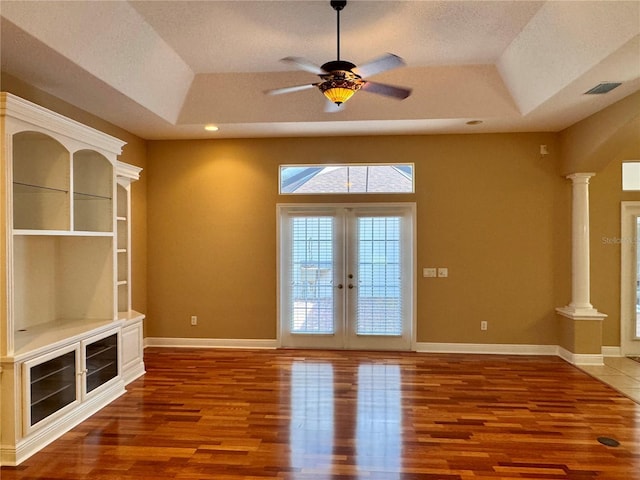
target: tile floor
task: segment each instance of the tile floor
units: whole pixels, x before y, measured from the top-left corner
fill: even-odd
[[[640,363],[624,357],[605,357],[604,361],[605,365],[599,366],[590,366],[584,365],[579,368],[605,383],[609,385],[616,390],[640,404]]]

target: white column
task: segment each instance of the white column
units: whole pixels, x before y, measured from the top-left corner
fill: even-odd
[[[603,318],[607,316],[594,309],[590,302],[590,270],[589,221],[589,180],[595,173],[575,173],[567,176],[572,182],[572,300],[568,306],[557,309],[559,313],[573,318],[580,317],[588,317]]]

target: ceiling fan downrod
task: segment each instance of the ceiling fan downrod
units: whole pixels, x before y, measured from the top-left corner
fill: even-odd
[[[330,3],[332,8],[336,11],[337,15],[337,56],[336,60],[340,62],[340,11],[347,5],[347,0],[331,0]]]
[[[330,0],[331,7],[337,12],[337,59],[324,63],[320,68],[325,72],[329,72],[325,75],[321,74],[321,77],[328,79],[334,79],[344,81],[346,76],[348,77],[346,80],[351,81],[350,86],[356,79],[360,79],[360,77],[351,71],[357,66],[350,62],[340,60],[340,11],[346,6],[347,2],[346,0]],[[362,85],[365,82],[361,82],[358,87]],[[327,83],[327,88],[331,88]]]

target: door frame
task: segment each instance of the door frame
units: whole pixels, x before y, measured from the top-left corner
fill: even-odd
[[[295,208],[312,213],[315,208],[321,211],[322,208],[330,209],[367,208],[390,208],[397,207],[409,208],[411,212],[411,230],[410,239],[411,243],[410,250],[411,260],[410,279],[409,286],[411,297],[409,304],[411,310],[408,324],[410,329],[409,336],[410,340],[409,351],[416,351],[417,311],[417,204],[413,202],[350,202],[348,203],[276,203],[276,210],[276,294],[277,298],[276,317],[276,340],[278,348],[282,348],[283,325],[281,321],[282,315],[282,293],[281,289],[283,262],[287,260],[282,256],[282,230],[281,217],[283,209]]]
[[[637,248],[638,244],[636,218],[640,216],[640,201],[622,201],[621,206],[621,235],[620,239],[621,253],[620,307],[620,347],[622,356],[640,354],[640,340],[635,340],[633,330],[636,325],[636,311],[635,307],[636,291],[634,287],[634,279],[637,279]]]

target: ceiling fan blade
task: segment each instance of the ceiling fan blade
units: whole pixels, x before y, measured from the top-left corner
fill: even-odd
[[[276,95],[290,93],[305,90],[312,88],[316,86],[316,84],[308,84],[304,85],[300,85],[280,88],[265,91],[264,93],[270,95]]]
[[[281,62],[288,63],[292,64],[303,70],[319,75],[327,73],[319,66],[304,58],[300,57],[285,57],[280,60]]]
[[[412,90],[407,88],[401,87],[385,84],[368,81],[362,86],[361,89],[369,92],[386,96],[398,99],[405,99],[411,94]]]
[[[406,65],[402,58],[396,55],[388,53],[365,64],[352,69],[353,72],[363,78],[366,78],[380,73],[389,70]]]

